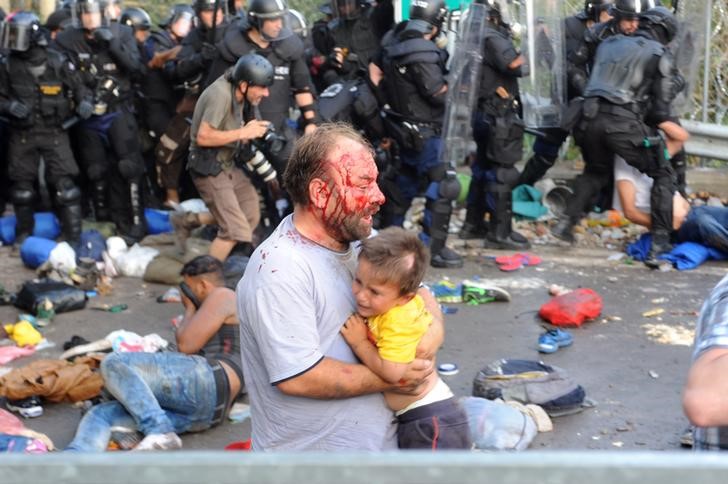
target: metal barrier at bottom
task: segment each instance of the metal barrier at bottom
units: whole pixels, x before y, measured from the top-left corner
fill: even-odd
[[[370,484],[486,483],[509,484],[531,483],[544,484],[577,483],[600,484],[630,483],[649,484],[683,484],[687,482],[703,484],[724,484],[728,478],[728,455],[716,453],[668,452],[525,452],[521,453],[437,452],[404,451],[395,453],[318,453],[274,454],[230,452],[105,453],[101,454],[62,453],[43,455],[20,455],[6,454],[0,458],[0,481],[4,484],[122,483],[147,484],[178,483],[211,484],[215,483]]]

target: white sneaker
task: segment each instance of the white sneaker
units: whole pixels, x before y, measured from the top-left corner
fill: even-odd
[[[142,441],[132,450],[137,451],[175,450],[178,450],[182,448],[182,442],[178,435],[173,432],[162,434],[147,434]]]

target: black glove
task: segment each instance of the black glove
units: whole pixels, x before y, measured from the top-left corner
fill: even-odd
[[[30,115],[30,111],[28,107],[23,103],[19,101],[13,100],[7,104],[6,109],[9,114],[18,119],[25,119]]]
[[[210,62],[214,60],[218,57],[219,53],[218,49],[212,44],[208,43],[203,43],[201,47],[200,54],[201,58],[206,62]]]
[[[102,44],[106,44],[106,45],[110,44],[114,37],[112,32],[109,28],[101,27],[94,30],[93,35],[94,39],[98,42]]]
[[[77,115],[83,119],[87,119],[93,114],[94,108],[93,103],[85,99],[80,102],[76,108]]]

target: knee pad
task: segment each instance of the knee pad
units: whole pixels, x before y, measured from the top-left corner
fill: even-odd
[[[66,206],[73,205],[81,199],[81,190],[73,182],[70,178],[63,177],[56,184],[56,201],[61,205]]]
[[[126,180],[132,180],[137,178],[143,175],[144,171],[144,166],[138,162],[132,159],[128,158],[123,158],[119,160],[118,169],[122,177]]]
[[[436,199],[442,198],[449,201],[456,200],[460,193],[460,184],[454,171],[450,166],[444,163],[440,163],[428,171],[428,177],[430,181],[427,191],[427,198]]]
[[[11,200],[14,205],[24,206],[33,205],[36,195],[36,194],[31,185],[27,185],[23,184],[17,185],[17,184],[11,189],[10,196]]]
[[[96,163],[89,166],[86,171],[86,174],[89,180],[96,182],[105,178],[107,173],[107,167],[100,163]]]
[[[519,171],[513,166],[501,166],[496,169],[496,180],[502,184],[511,187],[515,186],[517,182],[520,175]]]

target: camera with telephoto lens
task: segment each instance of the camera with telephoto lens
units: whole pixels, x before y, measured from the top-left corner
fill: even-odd
[[[277,178],[277,173],[275,169],[259,150],[255,150],[253,157],[244,163],[244,169],[249,173],[253,173],[260,177],[263,181],[267,183]]]
[[[283,150],[288,140],[283,136],[277,133],[272,125],[269,125],[265,133],[262,137],[255,139],[253,142],[258,149],[270,156],[278,156]]]
[[[119,84],[117,80],[109,76],[105,76],[98,81],[94,95],[94,114],[100,116],[106,114],[109,105],[120,96],[119,88]]]

